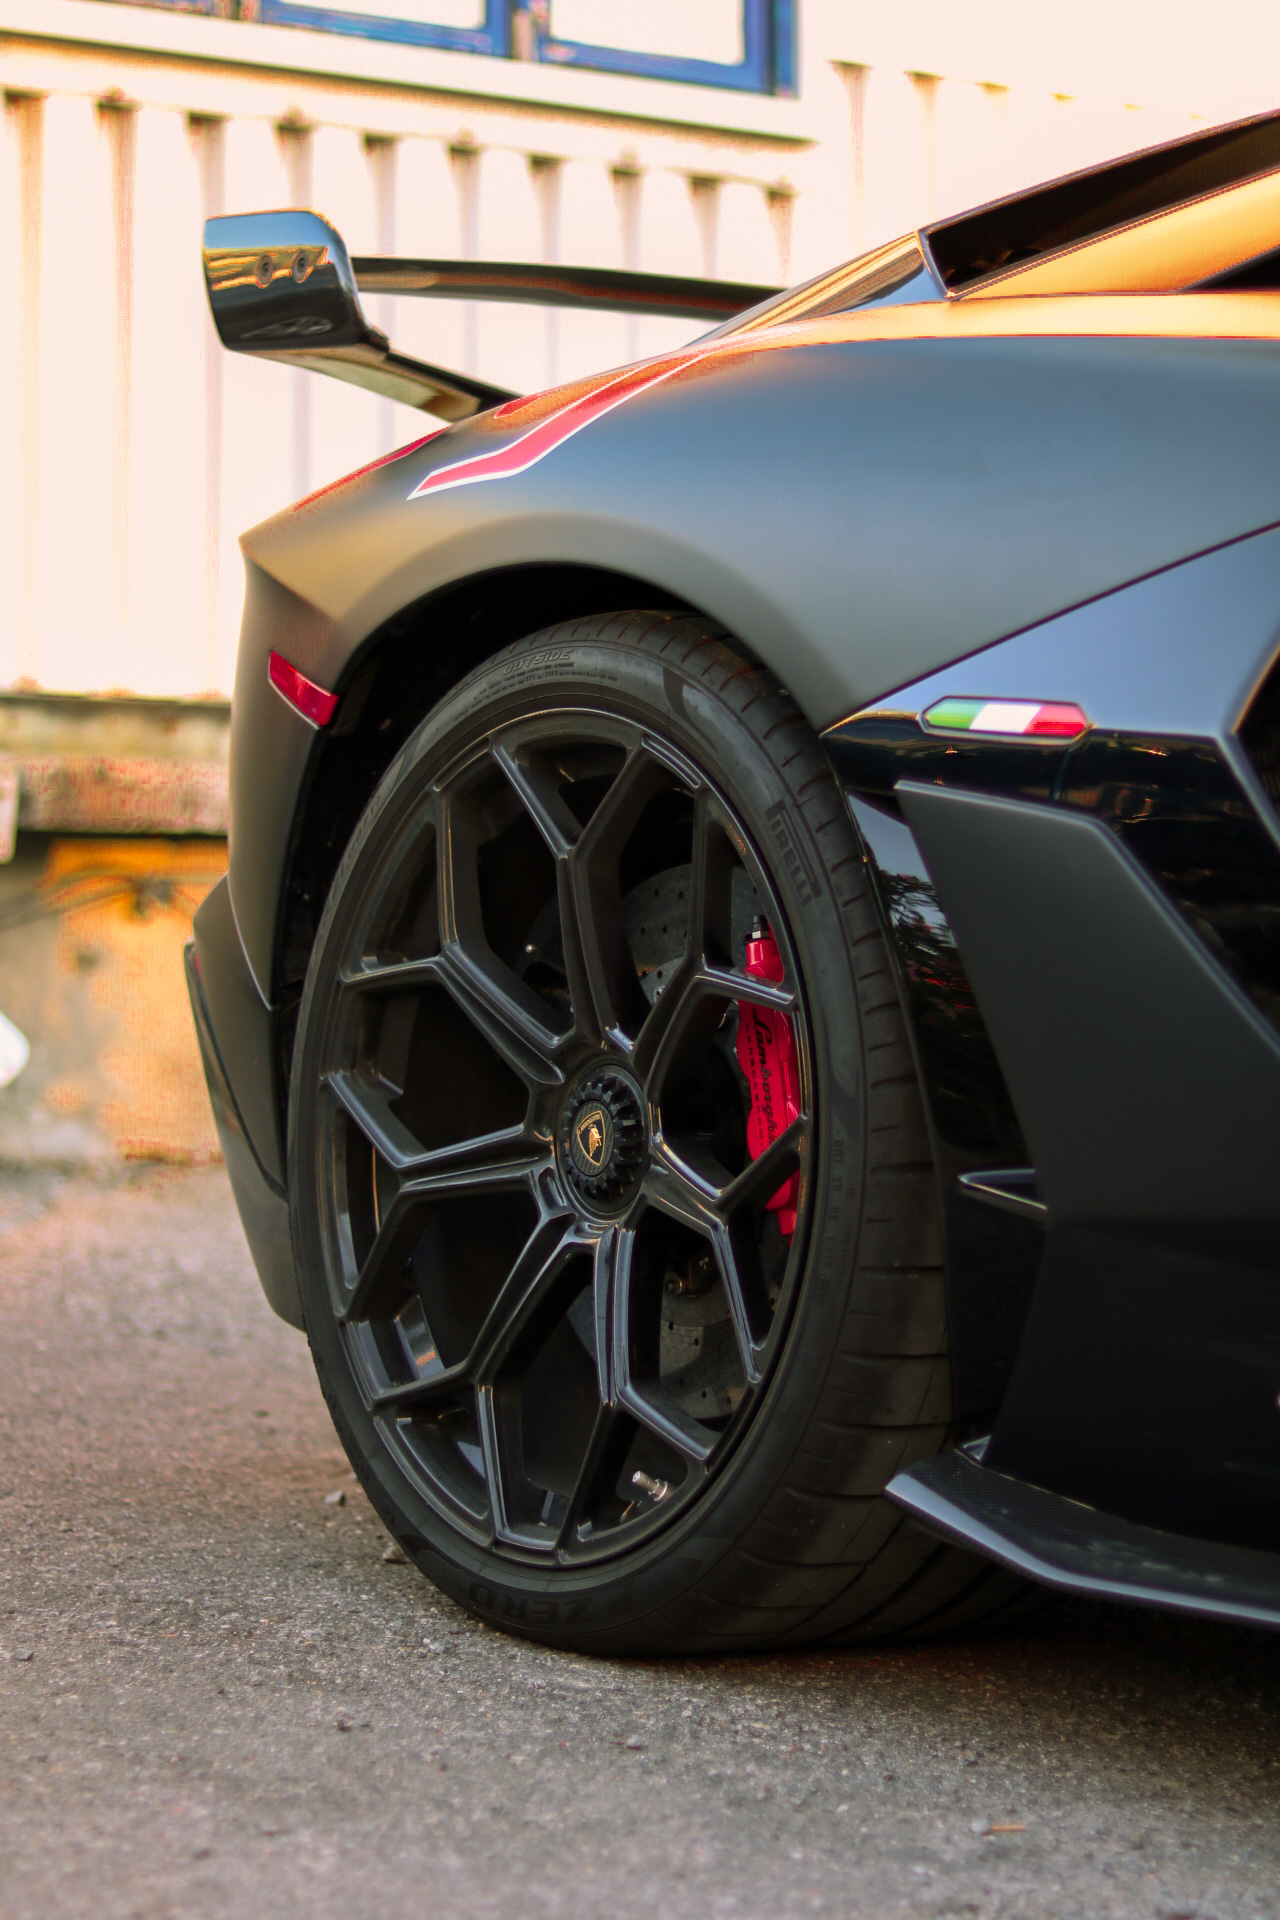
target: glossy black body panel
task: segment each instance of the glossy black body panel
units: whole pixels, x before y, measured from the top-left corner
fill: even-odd
[[[1156,736],[1090,734],[1064,757],[1055,796],[1063,805],[1091,813],[1106,824],[1152,878],[1205,948],[1276,1029],[1280,1029],[1280,847],[1264,807],[1257,809],[1215,741],[1173,740]]]
[[[358,290],[433,298],[481,300],[547,306],[567,310],[599,311],[702,320],[711,326],[775,296],[779,289],[743,283],[608,268],[536,263],[367,256],[353,256],[350,265]]]
[[[889,1485],[889,1497],[928,1528],[1047,1586],[1091,1597],[1170,1609],[1198,1617],[1273,1628],[1280,1627],[1280,1556],[1134,1524],[979,1465],[962,1451],[924,1462],[898,1475]]]
[[[303,209],[216,216],[205,222],[203,260],[210,310],[222,344],[231,350],[327,374],[446,419],[463,419],[513,396],[463,373],[448,372],[397,353],[379,330],[369,325],[361,308],[354,273],[342,237],[323,217]]]
[[[342,238],[322,217],[302,209],[214,217],[205,223],[203,257],[209,306],[222,344],[233,351],[263,352],[309,342],[335,348],[361,344],[371,333],[360,306],[355,280]]]

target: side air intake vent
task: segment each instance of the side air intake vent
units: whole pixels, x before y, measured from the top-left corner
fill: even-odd
[[[986,276],[1096,237],[1116,228],[1239,183],[1280,165],[1280,117],[1269,114],[1107,163],[924,229],[933,260],[947,292],[955,293]]]
[[[1239,729],[1241,742],[1266,792],[1274,805],[1280,810],[1280,660],[1269,672],[1254,698]]]

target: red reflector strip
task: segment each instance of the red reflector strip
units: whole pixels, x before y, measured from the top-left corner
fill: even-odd
[[[280,654],[274,650],[269,655],[268,674],[270,682],[288,703],[315,727],[322,728],[330,722],[338,704],[338,696],[308,679]]]

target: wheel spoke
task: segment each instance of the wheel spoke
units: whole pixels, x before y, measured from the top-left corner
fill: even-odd
[[[719,1435],[702,1426],[666,1395],[652,1400],[629,1378],[620,1383],[617,1403],[639,1423],[682,1456],[694,1469],[702,1469],[714,1448]]]
[[[616,1405],[601,1405],[556,1541],[557,1554],[563,1557],[570,1553],[577,1530],[589,1513],[593,1496],[607,1476],[616,1477],[620,1470],[630,1436],[630,1422]]]
[[[615,1322],[619,1301],[625,1304],[629,1292],[631,1262],[634,1254],[635,1231],[609,1227],[601,1233],[594,1250],[592,1291],[598,1387],[602,1405],[608,1405],[614,1397],[613,1349],[615,1336]]]
[[[484,1477],[489,1498],[491,1519],[495,1538],[509,1543],[519,1541],[520,1535],[509,1525],[503,1464],[504,1453],[501,1414],[493,1387],[485,1385],[475,1391],[476,1417],[481,1443]]]
[[[794,1015],[797,1005],[796,994],[783,982],[770,982],[740,971],[707,965],[700,975],[707,991],[728,1000],[740,1001]]]
[[[406,1175],[384,1213],[340,1318],[349,1322],[365,1318],[382,1282],[402,1270],[421,1230],[418,1215],[431,1200],[530,1185],[552,1161],[544,1146],[530,1141],[523,1128],[512,1128],[424,1153],[406,1169]]]
[[[656,999],[636,1039],[632,1056],[633,1068],[642,1081],[650,1103],[656,1106],[664,1086],[698,1069],[722,1024],[729,995],[723,989],[719,977],[694,958],[686,958]]]
[[[526,1538],[508,1524],[504,1473],[503,1396],[509,1389],[497,1377],[553,1292],[566,1261],[582,1244],[574,1218],[564,1214],[544,1217],[521,1250],[479,1330],[465,1359],[433,1376],[387,1388],[374,1401],[375,1412],[400,1414],[457,1399],[459,1388],[473,1387],[486,1479],[496,1534],[510,1540]]]
[[[423,1412],[457,1400],[460,1389],[465,1389],[469,1384],[465,1365],[456,1365],[407,1383],[399,1384],[383,1390],[373,1397],[372,1408],[374,1413],[399,1417],[414,1412]]]
[[[758,1322],[761,1313],[760,1290],[753,1276],[744,1275],[732,1225],[726,1225],[713,1234],[712,1240],[746,1383],[749,1387],[758,1384],[760,1377],[760,1346],[753,1320]]]
[[[477,1385],[490,1385],[552,1292],[570,1255],[584,1245],[574,1217],[568,1214],[554,1214],[542,1219],[522,1248],[478,1332],[466,1365]]]
[[[571,852],[581,835],[581,824],[566,803],[556,783],[544,777],[506,741],[498,739],[490,746],[493,757],[539,830],[553,855],[559,859]]]
[[[668,1146],[655,1144],[653,1159],[645,1177],[643,1192],[647,1200],[659,1210],[699,1233],[709,1234],[721,1225],[719,1198],[724,1189],[713,1177],[714,1172],[723,1172],[709,1157],[702,1172],[674,1155]],[[690,1148],[690,1159],[696,1157]]]
[[[328,1075],[327,1084],[361,1132],[392,1171],[402,1176],[412,1173],[427,1156],[427,1151],[393,1111],[391,1102],[399,1095],[399,1089],[382,1080],[370,1080],[347,1071],[337,1071]]]
[[[525,1182],[550,1161],[549,1151],[520,1124],[433,1148],[425,1148],[391,1109],[396,1090],[383,1083],[371,1083],[351,1073],[333,1073],[327,1082],[360,1130],[402,1183],[400,1193],[423,1199],[466,1188],[480,1188]]]
[[[707,951],[710,933],[714,934],[731,910],[731,874],[726,862],[717,861],[712,843],[710,798],[704,789],[697,794],[688,898],[688,916],[684,957],[667,984],[660,989],[637,1035],[633,1052],[633,1065],[651,1100],[672,1068],[709,1045],[723,1013],[707,1002]]]
[[[463,949],[454,945],[442,953],[439,977],[457,1006],[509,1066],[531,1088],[558,1085],[564,1076],[552,1057],[562,1038],[545,1024],[546,1005],[511,974],[504,982],[498,969],[489,969]]]
[[[732,952],[732,879],[738,860],[713,796],[705,789],[699,792],[696,803],[690,878],[690,908],[687,943],[687,953],[711,965],[728,961]]]
[[[566,1037],[548,1021],[548,1004],[495,957],[487,942],[478,884],[479,829],[464,806],[448,796],[441,796],[437,840],[437,868],[441,949],[435,974],[467,1017],[529,1086],[555,1085],[561,1076],[551,1057]]]
[[[651,1400],[634,1374],[634,1361],[644,1367],[643,1341],[636,1341],[632,1324],[633,1311],[634,1233],[625,1237],[631,1243],[621,1250],[622,1256],[615,1261],[612,1286],[610,1372],[613,1402],[691,1462],[701,1466],[711,1451],[715,1441],[688,1415],[665,1395]],[[650,1356],[650,1365],[657,1359],[655,1351]]]
[[[743,1368],[749,1385],[758,1379],[758,1361],[752,1323],[753,1288],[745,1283],[734,1241],[731,1211],[726,1203],[740,1182],[731,1182],[725,1187],[715,1187],[709,1175],[704,1179],[665,1156],[652,1167],[645,1191],[653,1205],[711,1241],[716,1255]],[[768,1191],[776,1191],[781,1179],[777,1179]]]
[[[725,1219],[730,1219],[741,1210],[751,1206],[762,1207],[795,1171],[804,1169],[807,1159],[809,1124],[807,1115],[800,1115],[754,1160],[724,1189],[719,1199],[719,1210]]]
[[[344,993],[385,994],[416,992],[440,982],[442,971],[438,956],[387,962],[370,961],[344,971],[339,978],[339,986]]]
[[[617,865],[628,837],[651,799],[674,783],[673,771],[641,745],[633,749],[566,861],[566,881],[560,892],[562,931],[572,1001],[580,1030],[594,1037],[611,1036],[626,1046],[628,1033],[640,1027],[649,1007],[639,983],[626,932]]]
[[[403,1190],[396,1194],[387,1209],[339,1317],[342,1322],[351,1323],[366,1317],[383,1282],[396,1273],[403,1272],[421,1230],[418,1218],[418,1207],[405,1199]]]

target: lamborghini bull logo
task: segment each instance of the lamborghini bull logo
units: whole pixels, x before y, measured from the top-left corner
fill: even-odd
[[[579,1116],[575,1124],[575,1137],[581,1155],[593,1170],[599,1170],[603,1164],[607,1154],[607,1123],[602,1107],[592,1106]]]

